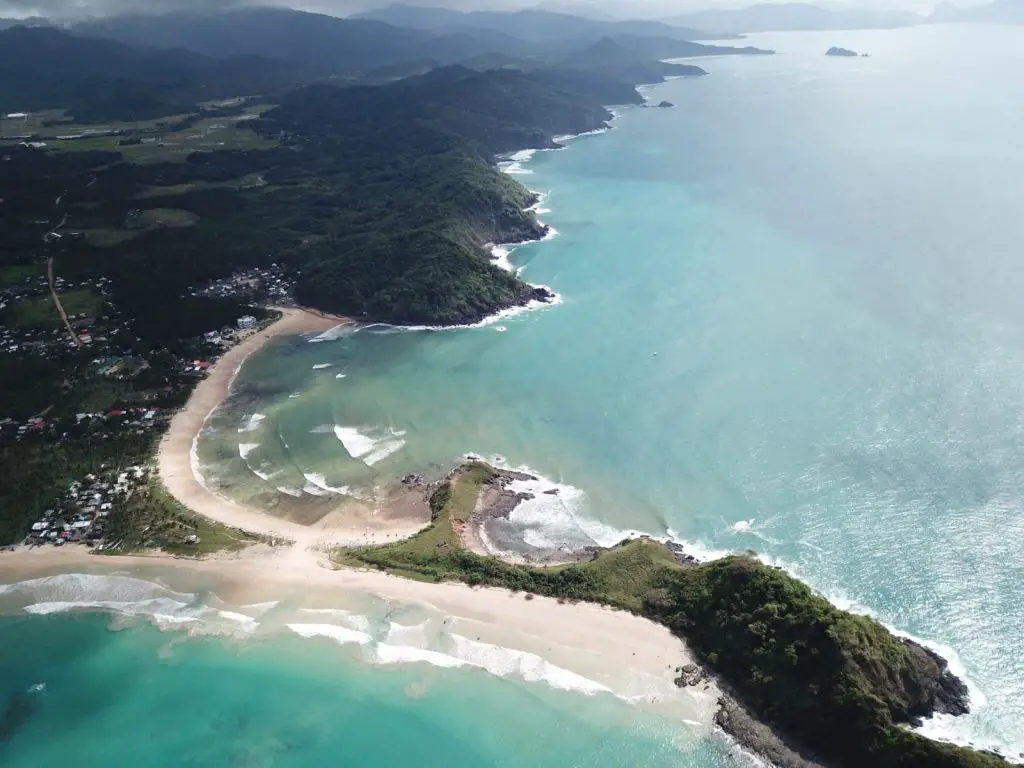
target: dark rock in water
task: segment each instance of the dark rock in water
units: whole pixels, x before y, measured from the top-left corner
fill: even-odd
[[[527,291],[521,303],[524,305],[534,301],[549,303],[555,300],[556,294],[543,286],[530,286],[531,290]]]
[[[678,562],[683,565],[698,565],[699,561],[694,557],[685,552],[684,548],[676,542],[670,541],[666,543],[667,548],[672,552]]]
[[[559,489],[555,488],[554,488],[543,492],[544,495],[548,495],[557,496],[559,493]]]
[[[415,473],[409,473],[401,481],[403,485],[412,486],[424,485],[424,480],[423,476]]]
[[[656,106],[659,108],[673,108],[675,105],[671,102],[663,100]]]
[[[9,741],[34,713],[38,707],[37,697],[26,694],[16,694],[9,698],[4,710],[0,715],[0,744]]]
[[[856,57],[859,55],[854,51],[839,47],[832,47],[826,52],[826,56],[843,57]]]
[[[933,683],[927,693],[931,694],[933,712],[959,716],[969,713],[969,691],[966,684],[948,670],[948,661],[932,650],[908,640],[905,641],[912,651],[922,653],[933,661],[937,665],[940,675],[929,682]]]

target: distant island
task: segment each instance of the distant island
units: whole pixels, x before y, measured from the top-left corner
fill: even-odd
[[[857,52],[847,49],[839,47],[832,47],[826,52],[826,56],[841,57],[858,57],[859,55]]]

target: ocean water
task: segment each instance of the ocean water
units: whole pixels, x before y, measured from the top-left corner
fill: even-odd
[[[464,637],[448,636],[449,653],[429,650],[448,623],[425,608],[366,602],[358,610],[302,608],[294,599],[237,606],[222,605],[210,591],[184,592],[162,585],[160,577],[95,572],[38,578],[0,588],[0,761],[8,768],[60,766],[327,766],[552,766],[732,766],[746,759],[731,746],[665,714],[647,711],[596,689],[596,684],[534,657]]]
[[[675,102],[674,110],[623,109],[611,130],[517,162],[518,179],[546,196],[539,212],[559,236],[514,249],[507,258],[528,280],[555,288],[563,302],[471,329],[408,331],[379,326],[278,343],[252,358],[237,377],[237,396],[212,419],[197,453],[210,484],[231,495],[291,511],[300,501],[316,512],[343,499],[368,499],[404,471],[442,472],[469,451],[533,469],[560,491],[516,510],[504,540],[530,547],[617,541],[629,529],[678,538],[703,554],[751,549],[794,572],[834,600],[938,646],[972,685],[974,712],[963,719],[927,723],[925,732],[1016,753],[1024,752],[1024,550],[1024,220],[1019,213],[1024,175],[1024,28],[944,26],[896,31],[756,35],[750,43],[779,50],[779,56],[707,60],[710,77],[660,84],[649,96]],[[2,683],[9,694],[46,681],[45,700],[10,743],[15,765],[52,765],[52,728],[76,729],[82,749],[132,748],[155,764],[172,758],[148,744],[168,744],[207,765],[320,765],[328,753],[355,765],[390,765],[400,747],[438,765],[736,765],[717,738],[682,748],[666,730],[621,702],[491,677],[477,670],[367,665],[323,637],[175,638],[145,625],[112,634],[100,617],[17,615],[0,630]],[[834,44],[870,53],[871,58],[831,59],[822,54]],[[407,696],[408,681],[429,673],[431,697]]]

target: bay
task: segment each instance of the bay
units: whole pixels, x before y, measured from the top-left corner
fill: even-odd
[[[511,258],[526,279],[558,290],[562,304],[473,329],[432,332],[370,327],[322,343],[284,342],[253,358],[238,377],[242,396],[216,418],[199,451],[213,482],[244,494],[263,483],[251,469],[298,493],[313,476],[330,487],[372,488],[407,471],[443,471],[467,452],[501,456],[561,484],[560,494],[520,512],[514,522],[526,544],[613,543],[629,530],[675,536],[705,553],[751,549],[797,573],[839,604],[872,612],[893,627],[939,644],[973,685],[975,712],[955,723],[932,723],[929,731],[1017,753],[1024,750],[1024,657],[1016,650],[1024,617],[1024,515],[1020,512],[1024,486],[1024,311],[1022,307],[1024,230],[1018,209],[1024,175],[1024,89],[1024,31],[1018,28],[939,26],[906,30],[756,35],[750,44],[778,49],[778,56],[707,60],[708,78],[670,81],[649,94],[676,103],[673,110],[624,109],[611,132],[576,139],[563,151],[538,153],[517,178],[546,197],[542,218],[560,232],[552,241],[517,248]],[[835,59],[823,55],[834,44],[869,53],[871,58]],[[267,417],[251,432],[236,431],[257,411]],[[258,445],[241,459],[236,444]]]

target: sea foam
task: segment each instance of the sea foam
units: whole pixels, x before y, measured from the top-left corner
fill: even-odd
[[[212,606],[200,604],[196,594],[176,592],[158,583],[121,575],[103,575],[72,573],[19,582],[0,589],[7,598],[18,598],[27,603],[21,607],[27,614],[48,615],[78,611],[99,611],[123,618],[143,618],[161,629],[188,629],[190,634],[213,634],[234,635],[253,632],[259,625],[256,619],[238,612],[218,610]]]
[[[601,693],[612,693],[608,687],[563,668],[557,666],[534,654],[478,641],[474,641],[459,635],[451,635],[453,646],[452,655],[466,663],[479,667],[496,676],[520,678],[528,682],[542,682],[554,688],[581,692],[590,695]]]
[[[239,433],[255,431],[266,418],[263,414],[256,413],[249,416],[244,426],[238,429]]]
[[[367,644],[374,640],[368,634],[336,625],[328,624],[311,624],[291,623],[286,626],[293,632],[305,638],[318,637],[326,637],[340,644]]]
[[[308,340],[308,343],[320,343],[332,341],[339,339],[346,335],[350,331],[352,327],[350,323],[343,323],[325,331]]]
[[[337,437],[351,457],[359,460],[371,467],[405,447],[406,442],[403,438],[404,432],[392,430],[364,430],[359,428],[336,425],[334,430]]]
[[[240,443],[238,446],[239,455],[243,460],[247,459],[247,456],[254,450],[260,447],[260,443]]]

